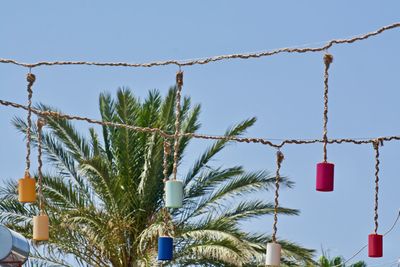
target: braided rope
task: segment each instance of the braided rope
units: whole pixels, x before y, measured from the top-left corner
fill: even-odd
[[[298,145],[308,144],[323,143],[324,139],[278,139],[279,143],[271,142],[277,139],[270,139],[254,137],[241,137],[217,135],[211,135],[192,133],[179,133],[178,137],[183,137],[207,140],[219,140],[232,141],[242,143],[257,143],[269,146],[277,149],[289,144]],[[158,128],[144,127],[135,126],[126,124],[102,121],[80,116],[72,115],[51,111],[42,111],[37,109],[31,108],[31,112],[37,115],[45,118],[49,117],[57,119],[84,121],[91,124],[95,124],[105,126],[110,126],[120,128],[125,128],[134,131],[146,133],[158,133],[162,138],[173,139],[176,135],[164,131]],[[371,144],[375,142],[377,138],[350,138],[328,139],[327,144],[338,144],[349,143],[358,145],[367,144]],[[19,109],[28,110],[28,107],[20,104],[0,99],[0,105]],[[395,141],[400,141],[400,135],[393,136],[388,136],[378,137],[378,139],[386,142]]]
[[[327,149],[328,139],[327,135],[328,131],[327,132],[328,114],[328,93],[329,85],[328,87],[329,74],[328,70],[333,60],[333,56],[330,54],[325,54],[324,57],[324,66],[325,64],[324,73],[324,102],[323,123],[323,142],[324,140],[323,149],[323,154],[324,162],[327,162]]]
[[[44,204],[43,185],[43,181],[42,168],[43,164],[42,159],[42,129],[46,123],[44,119],[43,118],[39,118],[37,122],[38,134],[38,185],[39,203],[39,207],[41,215],[44,211]]]
[[[178,71],[176,75],[176,83],[177,87],[176,98],[175,108],[176,112],[175,125],[174,144],[173,167],[173,180],[176,180],[177,176],[177,169],[179,158],[179,149],[180,131],[180,127],[181,105],[181,95],[183,83],[183,73],[182,71]]]
[[[287,47],[268,51],[234,54],[222,55],[204,58],[189,60],[177,60],[157,61],[145,63],[110,62],[99,62],[77,61],[55,61],[51,62],[47,61],[42,61],[35,63],[25,63],[19,62],[13,59],[0,59],[0,63],[11,64],[31,68],[42,66],[71,65],[77,65],[119,67],[152,67],[172,65],[183,66],[203,65],[206,64],[219,61],[223,61],[233,59],[250,59],[271,56],[283,53],[297,53],[320,52],[325,51],[335,45],[344,44],[349,44],[367,39],[374,36],[381,34],[386,31],[400,27],[400,21],[392,24],[382,27],[374,31],[346,39],[336,39],[329,41],[324,45],[319,47],[301,47],[291,48]]]
[[[278,150],[276,154],[276,163],[277,163],[275,187],[275,197],[274,202],[275,200],[274,213],[274,221],[273,225],[272,242],[275,243],[276,243],[277,224],[278,220],[278,212],[279,202],[280,174],[281,164],[284,158],[284,156],[282,152]]]
[[[379,156],[380,156],[379,149],[380,143],[383,142],[379,139],[376,139],[373,145],[375,152],[375,162],[376,160],[375,167],[375,189],[374,208],[374,225],[375,225],[374,229],[374,233],[377,234],[378,228],[378,217],[379,219],[378,212],[378,207],[379,195],[378,197],[379,191],[379,173],[380,169],[379,167],[380,163]]]
[[[170,155],[171,151],[170,143],[169,143],[167,139],[164,139],[163,146],[163,172],[164,180],[162,181],[167,182],[168,180],[168,156]]]
[[[31,137],[32,119],[31,121],[32,110],[31,105],[32,107],[32,98],[33,92],[32,87],[36,79],[35,75],[31,73],[28,73],[26,78],[28,83],[27,88],[28,95],[27,118],[26,139],[26,147],[27,151],[26,156],[26,166],[25,175],[30,176],[29,172],[31,161],[30,163],[31,147]]]

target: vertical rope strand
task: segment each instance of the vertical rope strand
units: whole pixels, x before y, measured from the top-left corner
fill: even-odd
[[[374,233],[377,234],[378,228],[378,217],[379,219],[378,212],[378,207],[379,195],[378,197],[379,191],[379,173],[380,169],[379,164],[380,166],[380,162],[379,155],[380,157],[379,149],[380,141],[377,139],[373,144],[373,145],[375,152],[375,190],[374,209],[374,225],[375,223]]]
[[[276,177],[275,184],[275,197],[274,216],[273,231],[272,235],[272,239],[273,243],[276,243],[277,224],[278,220],[278,215],[279,200],[280,176],[280,172],[281,164],[284,158],[284,156],[282,152],[278,150],[276,154],[276,161],[277,165],[276,174],[275,179]]]
[[[323,123],[323,154],[324,162],[327,162],[327,149],[328,139],[327,135],[328,131],[327,132],[328,114],[328,94],[329,88],[328,84],[329,78],[329,72],[328,72],[330,65],[333,61],[333,56],[330,54],[325,54],[324,57],[324,62],[325,66],[324,73],[324,102]]]
[[[43,164],[42,159],[42,129],[45,124],[45,120],[41,118],[39,118],[37,122],[38,134],[38,187],[39,201],[39,205],[40,213],[41,215],[44,211],[44,203],[43,188],[42,179],[43,181],[42,168]]]
[[[32,111],[32,96],[33,94],[32,87],[36,79],[35,75],[29,72],[26,77],[28,83],[27,87],[28,97],[28,107],[27,118],[26,139],[26,146],[27,150],[26,159],[26,166],[25,175],[30,176],[29,172],[31,161],[30,163],[31,147],[31,131],[32,123],[31,119]]]
[[[163,146],[163,174],[164,178],[163,181],[164,183],[168,181],[169,177],[168,176],[168,158],[171,152],[171,146],[167,139],[164,139]]]
[[[181,103],[181,94],[183,83],[183,73],[182,71],[178,71],[176,75],[176,83],[177,87],[176,98],[176,103],[175,107],[176,111],[175,128],[174,143],[174,152],[173,173],[173,180],[176,180],[177,176],[177,168],[179,157],[179,144],[180,124],[181,106],[180,101]]]
[[[163,180],[164,184],[169,180],[168,171],[168,158],[171,152],[171,146],[168,140],[168,139],[165,138],[163,144]],[[168,209],[164,207],[161,211],[165,227],[162,228],[162,232],[161,235],[164,236],[169,234],[168,228],[169,216]],[[165,184],[164,187],[164,202],[166,198]]]

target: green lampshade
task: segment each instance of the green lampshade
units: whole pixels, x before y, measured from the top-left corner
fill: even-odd
[[[183,197],[183,184],[181,181],[173,180],[168,180],[165,185],[166,195],[165,204],[167,208],[180,208],[182,207]]]

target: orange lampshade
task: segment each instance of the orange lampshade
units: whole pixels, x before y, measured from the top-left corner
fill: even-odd
[[[41,214],[33,217],[33,240],[38,241],[48,241],[49,239],[49,219],[47,215],[43,213]]]
[[[36,200],[36,181],[35,179],[30,177],[29,173],[27,173],[24,178],[20,179],[18,183],[18,196],[19,202],[26,203],[35,202]]]

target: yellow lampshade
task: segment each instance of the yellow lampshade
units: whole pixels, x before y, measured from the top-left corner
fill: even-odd
[[[47,215],[45,214],[41,214],[37,216],[34,216],[33,219],[33,240],[38,241],[48,241],[49,239],[49,219]]]
[[[37,201],[36,200],[36,181],[33,177],[32,179],[29,174],[26,174],[24,178],[20,179],[18,183],[18,196],[19,202],[25,203],[29,203]]]

